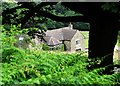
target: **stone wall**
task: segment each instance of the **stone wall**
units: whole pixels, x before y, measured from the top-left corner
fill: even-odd
[[[64,46],[66,49],[66,51],[71,51],[71,41],[64,41],[65,46]]]
[[[73,38],[72,37],[71,44],[71,51],[77,51],[75,50],[80,49],[81,51],[85,51],[85,44],[83,35],[79,32],[81,31],[77,31]],[[76,41],[79,40],[79,44],[76,45]]]

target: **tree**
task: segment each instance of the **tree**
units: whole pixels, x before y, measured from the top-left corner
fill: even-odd
[[[30,14],[31,15],[30,18],[26,21],[26,17],[25,15],[27,15],[28,11],[30,11],[32,7],[33,9],[37,6],[40,7],[37,5],[41,5],[41,3],[37,4],[39,3],[35,4],[37,3],[27,3],[31,6],[28,6],[31,8],[25,7],[24,3],[26,2],[23,3],[22,4],[20,3],[3,3],[3,24],[19,24],[23,22],[24,22],[25,19],[26,23],[25,22],[25,26],[22,24],[24,27],[36,27],[40,28],[41,24],[43,24],[43,23],[49,27],[57,28],[56,27],[58,26],[59,28],[59,24],[63,26],[62,22],[57,22],[47,18],[43,17],[40,15],[38,14],[41,12],[37,13],[33,13],[33,15],[31,11]],[[47,4],[43,7],[42,7],[39,9],[37,10],[42,10],[42,11],[50,13],[55,15],[62,16],[71,16],[82,15],[78,13],[76,13],[73,11],[62,6],[61,3],[57,3],[57,4],[50,6],[52,5]],[[5,19],[8,18],[7,20]],[[52,24],[49,24],[50,23]]]
[[[83,13],[84,15],[90,18],[89,20],[90,24],[90,28],[89,41],[89,58],[94,58],[98,57],[100,58],[104,57],[100,65],[96,65],[96,67],[103,67],[108,65],[113,64],[113,53],[115,45],[117,41],[117,37],[118,31],[120,27],[119,25],[119,21],[118,20],[120,19],[119,16],[120,11],[117,9],[120,9],[119,3],[76,3],[76,5],[72,6],[71,5],[73,4],[68,3],[70,4],[65,3],[66,6],[74,10],[75,11]],[[109,4],[109,5],[107,8],[106,5],[107,5]],[[79,10],[76,9],[79,8]],[[104,11],[103,9],[104,7]]]
[[[80,3],[76,2],[72,3],[67,3],[63,2],[62,5],[63,5],[74,11],[82,14],[83,15],[71,16],[59,16],[49,12],[45,10],[43,10],[43,7],[46,6],[50,5],[51,6],[55,5],[57,3],[45,3],[43,2],[36,5],[33,3],[27,3],[27,6],[26,3],[17,3],[20,5],[14,8],[10,9],[9,9],[3,12],[3,17],[5,18],[7,13],[11,12],[11,13],[15,11],[16,9],[21,8],[25,8],[28,10],[24,11],[23,11],[25,15],[21,20],[22,21],[18,21],[23,25],[21,26],[25,26],[27,21],[33,16],[42,16],[46,18],[49,18],[56,21],[65,22],[77,22],[75,21],[89,22],[90,24],[89,44],[89,58],[94,58],[98,57],[100,58],[105,57],[104,59],[98,67],[103,67],[108,65],[113,64],[113,53],[114,47],[117,41],[117,36],[119,28],[120,28],[118,19],[119,19],[120,12],[119,11],[120,8],[119,3],[109,3],[106,5],[107,4],[103,2],[99,3],[91,3],[85,2]],[[114,11],[113,11],[112,7],[115,7]],[[109,4],[110,5],[108,7],[104,7],[107,6],[107,5]],[[109,7],[109,9],[105,9],[108,8]],[[5,23],[5,22],[6,21],[2,22]]]
[[[24,3],[18,2],[20,3],[5,3],[4,1],[3,6],[3,19],[2,23],[6,25],[5,26],[9,27],[10,24],[12,24],[16,25],[21,24],[22,26],[22,28],[32,28],[28,30],[30,31],[29,32],[28,34],[33,37],[35,33],[39,33],[40,32],[33,28],[38,28],[43,32],[47,30],[47,28],[51,29],[56,28],[60,28],[66,26],[66,23],[61,22],[57,22],[45,17],[44,17],[35,12],[32,12],[32,9],[37,9],[34,7],[38,6],[38,7],[42,4],[41,2],[37,3],[34,2],[26,3],[30,6],[26,6],[25,1]],[[78,16],[83,14],[77,13],[75,12],[70,10],[69,8],[65,8],[65,7],[60,4],[62,3],[52,3],[50,6],[48,3],[44,3],[43,6],[42,5],[40,9],[37,10],[41,10],[46,12],[50,14],[51,13],[52,15],[64,17],[64,16],[68,17],[66,16]],[[83,27],[83,28],[88,25],[85,24],[80,22],[79,22],[75,24],[75,28],[79,26],[79,27]],[[30,15],[27,14],[29,13]],[[68,22],[67,25],[68,27]],[[43,34],[42,32],[41,34]],[[80,24],[82,25],[79,25]]]

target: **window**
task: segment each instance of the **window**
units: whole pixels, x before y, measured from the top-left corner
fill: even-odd
[[[76,45],[80,44],[80,40],[77,40],[76,43]]]
[[[51,52],[53,49],[54,51],[54,47],[50,47]]]
[[[76,49],[76,51],[81,51],[81,49]]]

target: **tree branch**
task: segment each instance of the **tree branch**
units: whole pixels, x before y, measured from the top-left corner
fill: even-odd
[[[38,16],[41,16],[49,18],[56,21],[63,22],[71,22],[69,21],[74,22],[79,22],[77,21],[85,22],[89,22],[90,20],[91,19],[85,16],[69,16],[65,17],[61,16],[57,16],[45,11],[39,10],[41,11],[37,11]]]
[[[38,4],[36,7],[32,7],[31,10],[30,8],[28,12],[22,20],[21,18],[21,23],[23,28],[28,20],[29,18],[30,20],[30,16],[31,17],[40,10],[43,6],[52,5],[57,4],[55,3],[43,3],[45,2]]]

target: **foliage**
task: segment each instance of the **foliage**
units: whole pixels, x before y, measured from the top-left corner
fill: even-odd
[[[2,44],[2,46],[8,48],[6,47],[10,47],[15,45],[16,47],[20,47],[21,46],[23,48],[27,48],[29,43],[30,43],[30,37],[26,34],[28,33],[28,29],[20,30],[20,25],[16,27],[15,25],[8,26],[4,25],[1,25],[2,31],[1,35],[0,35],[2,39],[1,38]],[[20,35],[21,36],[25,38],[23,40],[19,40]]]
[[[18,8],[12,12],[13,11],[9,12],[9,10],[8,12],[3,14],[2,17],[3,15],[3,21],[2,19],[3,24],[7,25],[12,24],[13,24],[17,25],[22,23],[23,21],[23,17],[24,19],[27,14],[28,14],[29,10],[29,9],[22,7],[24,8],[20,8],[18,7],[22,5],[23,4],[15,3],[9,3],[5,2],[1,4],[3,5],[1,6],[3,10],[3,12],[7,12],[6,11],[13,8]],[[30,17],[28,20],[27,22],[26,20],[25,27],[28,28],[39,28],[41,30],[47,30],[49,28],[58,28],[63,27],[67,25],[68,27],[68,23],[61,22],[57,22],[47,18],[41,16],[37,16],[40,14],[36,15],[38,14],[35,14],[31,16]],[[53,14],[57,16],[78,16],[83,14],[77,13],[73,11],[68,8],[65,7],[60,4],[62,3],[58,3],[55,5],[48,5],[41,8],[41,10],[48,11],[48,12]],[[74,23],[75,27],[75,28],[88,29],[89,29],[88,24],[80,22],[76,23]],[[34,7],[40,5],[38,4],[42,4],[38,2],[39,3],[34,3],[34,2],[32,3],[27,3],[31,6]]]
[[[42,44],[42,49],[45,50],[50,50],[50,47],[46,44]]]
[[[2,10],[5,10],[13,8],[19,5],[16,4],[18,3],[13,2],[9,2],[5,1],[7,2],[3,1],[2,4],[1,8],[2,6]]]
[[[62,43],[61,48],[62,46],[61,51],[65,51],[65,45],[63,44]]]
[[[117,46],[120,46],[120,31],[118,31],[118,35]]]
[[[120,78],[119,80],[120,73],[109,75],[105,75],[103,74],[104,68],[94,69],[93,71],[89,71],[87,68],[87,65],[89,65],[87,56],[83,55],[83,53],[76,53],[70,54],[64,53],[58,52],[60,53],[46,51],[36,50],[21,49],[16,47],[13,45],[14,41],[13,39],[15,34],[17,34],[20,32],[13,33],[13,30],[11,34],[12,35],[8,34],[3,28],[3,30],[2,34],[0,38],[2,38],[2,48],[0,51],[2,54],[2,63],[0,63],[0,66],[2,66],[0,82],[0,84],[42,84],[56,84],[54,85],[61,84],[101,84],[112,84],[110,85],[116,84],[120,84]],[[10,39],[12,41],[10,42],[5,40]],[[12,30],[16,29],[12,27],[10,27],[14,29],[10,29]]]
[[[77,13],[73,11],[68,8],[65,7],[60,4],[62,3],[58,3],[52,7],[55,8],[50,11],[49,9],[49,12],[55,15],[60,16],[81,16],[79,15],[83,16],[81,15],[83,14]],[[49,4],[47,7],[50,8]]]
[[[106,3],[103,5],[102,6],[103,9],[109,11],[113,12],[114,13],[118,13],[116,12],[120,13],[119,8],[119,3],[113,2],[115,3]]]
[[[0,83],[7,84],[119,84],[120,81],[119,80],[118,76],[120,76],[118,72],[118,74],[108,75],[101,75],[104,68],[98,69],[96,69],[90,72],[86,69],[87,64],[88,65],[87,61],[87,57],[86,57],[81,54],[66,54],[60,53],[44,52],[39,50],[33,51],[26,51],[18,49],[20,50],[16,52],[14,51],[11,53],[12,57],[16,57],[10,60],[8,64],[8,62],[2,62],[1,64],[3,69],[2,70],[2,82]],[[16,53],[22,53],[22,55],[18,54]],[[11,49],[10,47],[9,49]],[[118,81],[116,81],[117,79]],[[7,52],[6,53],[7,55]],[[17,54],[14,54],[15,53]],[[9,55],[8,56],[9,58]]]
[[[106,3],[103,5],[102,6],[103,10],[106,11],[111,11],[109,12],[114,13],[120,15],[120,9],[119,11],[120,7],[119,5],[120,3],[118,2],[115,2],[111,3]],[[119,23],[120,22],[120,18],[118,18]]]
[[[64,44],[63,44],[56,46],[55,48],[55,45],[52,49],[53,52],[54,51],[64,51]],[[42,44],[42,50],[49,51],[51,50],[50,48],[51,47],[46,44]]]

